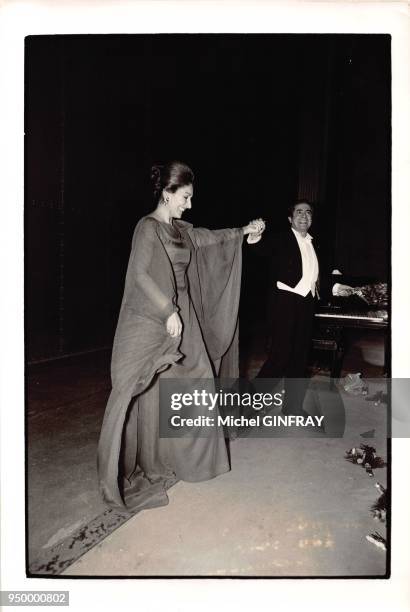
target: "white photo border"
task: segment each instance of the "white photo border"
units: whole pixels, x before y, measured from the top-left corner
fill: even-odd
[[[344,610],[353,605],[407,611],[409,604],[408,577],[410,568],[409,503],[409,439],[392,440],[393,465],[392,574],[390,579],[240,580],[127,580],[105,579],[98,580],[38,579],[25,577],[24,420],[23,241],[24,161],[23,141],[24,125],[24,38],[29,35],[70,33],[77,34],[188,32],[303,33],[382,33],[392,35],[392,274],[393,296],[392,329],[392,376],[402,378],[409,377],[410,347],[410,292],[408,280],[410,211],[409,166],[409,7],[407,2],[334,2],[205,0],[93,1],[38,1],[0,0],[0,158],[2,218],[0,232],[2,297],[0,301],[1,349],[1,519],[1,589],[8,590],[69,590],[71,609],[125,609],[163,610],[166,605],[170,610],[209,610],[210,606],[238,611],[256,607],[265,609]]]

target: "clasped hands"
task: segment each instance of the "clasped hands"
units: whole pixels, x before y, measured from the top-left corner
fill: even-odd
[[[253,244],[259,241],[266,227],[265,221],[261,218],[259,218],[249,222],[249,224],[243,228],[244,235],[248,235],[247,241],[249,244]]]

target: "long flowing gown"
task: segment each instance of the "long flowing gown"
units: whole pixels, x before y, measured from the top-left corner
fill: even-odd
[[[147,217],[137,227],[133,249],[127,273],[126,287],[114,344],[112,367],[113,389],[107,406],[99,443],[99,466],[101,491],[108,505],[126,508],[132,511],[168,504],[167,489],[180,480],[195,482],[209,479],[230,470],[226,444],[221,427],[215,427],[204,437],[200,427],[190,428],[189,434],[182,437],[161,437],[159,431],[159,383],[162,378],[184,380],[192,387],[198,379],[214,380],[215,367],[220,365],[221,350],[214,338],[221,336],[211,319],[217,311],[215,304],[230,318],[236,313],[239,294],[241,230],[193,230],[191,226],[182,222],[172,225]],[[166,333],[165,320],[174,311],[178,311],[183,324],[182,338],[173,339]],[[219,282],[217,273],[213,282],[196,280],[202,276],[207,279],[210,273],[209,266],[220,260],[220,252],[226,257],[219,265],[226,270]],[[207,300],[197,296],[203,292],[215,294],[208,299],[211,310],[206,321]],[[228,349],[237,358],[235,343],[228,337]],[[168,265],[170,274],[159,277]],[[209,347],[205,344],[204,333],[210,337]],[[197,414],[205,414],[206,408],[199,408]],[[234,337],[235,327],[231,321],[231,333]],[[158,310],[149,311],[153,304]],[[164,248],[155,250],[159,243]],[[202,317],[202,328],[197,318]],[[226,312],[230,302],[231,312]]]

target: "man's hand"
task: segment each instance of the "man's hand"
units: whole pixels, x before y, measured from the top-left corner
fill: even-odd
[[[333,286],[332,290],[332,294],[335,296],[340,297],[348,297],[354,294],[354,289],[350,286],[337,283]]]

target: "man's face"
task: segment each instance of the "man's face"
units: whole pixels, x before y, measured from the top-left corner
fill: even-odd
[[[306,203],[301,203],[294,207],[293,214],[292,216],[288,218],[292,228],[303,236],[307,236],[306,235],[312,223],[312,210],[310,205]]]

